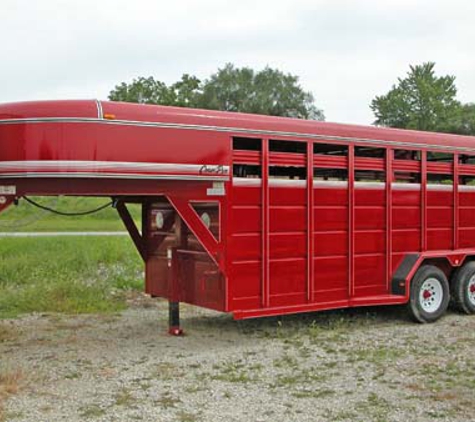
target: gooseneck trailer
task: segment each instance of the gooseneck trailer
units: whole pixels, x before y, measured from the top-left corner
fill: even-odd
[[[413,318],[421,322],[433,322],[446,311],[450,299],[463,313],[475,313],[475,138],[471,137],[336,124],[255,115],[97,101],[26,102],[0,105],[0,210],[27,195],[53,196],[60,195],[111,197],[146,266],[146,293],[169,300],[171,333],[180,334],[178,303],[183,302],[233,314],[236,319],[361,306],[406,304]],[[137,228],[126,206],[131,203],[142,204],[142,228]]]

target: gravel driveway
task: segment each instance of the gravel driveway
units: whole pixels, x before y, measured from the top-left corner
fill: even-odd
[[[473,421],[475,417],[475,317],[450,313],[435,325],[419,325],[408,321],[403,310],[396,308],[342,311],[235,322],[230,316],[183,306],[182,320],[187,336],[180,338],[166,336],[167,303],[136,296],[127,311],[117,315],[34,315],[0,322],[0,420],[13,421],[178,421],[183,422],[214,421]]]

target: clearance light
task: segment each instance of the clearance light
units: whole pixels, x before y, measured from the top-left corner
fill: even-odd
[[[116,119],[116,116],[113,114],[109,114],[107,113],[103,115],[104,119],[112,120]]]

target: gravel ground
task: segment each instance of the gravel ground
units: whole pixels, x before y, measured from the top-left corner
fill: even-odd
[[[0,420],[11,421],[177,421],[181,422],[212,421],[473,421],[475,417],[475,317],[450,313],[434,325],[420,325],[409,322],[401,308],[383,308],[331,312],[235,322],[230,316],[184,306],[181,319],[187,335],[180,338],[166,336],[167,303],[138,296],[127,311],[117,315],[30,315],[19,319],[0,321]]]

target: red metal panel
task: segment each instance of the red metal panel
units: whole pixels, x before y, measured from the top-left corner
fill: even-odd
[[[427,251],[447,250],[452,248],[452,239],[453,241],[452,232],[452,228],[439,228],[433,229],[427,228]]]
[[[234,262],[240,261],[259,260],[261,259],[261,233],[247,233],[245,234],[235,234],[230,237],[227,253],[228,252],[232,258]]]
[[[307,203],[307,193],[305,187],[305,182],[294,180],[286,180],[280,181],[275,179],[270,181],[269,204],[271,206],[281,206],[285,207],[300,206],[304,209]]]
[[[420,250],[420,228],[414,229],[393,229],[392,234],[392,250],[394,253],[403,252],[416,252]]]
[[[269,274],[271,282],[270,285],[270,295],[285,295],[302,294],[302,298],[305,299],[306,285],[306,258],[293,258],[291,259],[270,260],[270,265]]]
[[[452,186],[444,185],[428,185],[427,194],[427,207],[447,207],[452,208],[453,196],[453,190]]]
[[[95,101],[87,100],[59,100],[57,101],[29,101],[5,104],[0,104],[0,120],[15,119],[56,118],[54,117],[73,118],[98,118],[98,106]]]
[[[260,233],[261,225],[261,219],[262,211],[260,206],[250,205],[251,206],[245,205],[241,206],[236,205],[231,207],[231,216],[233,223],[233,233]],[[242,189],[234,189],[234,193],[235,192]]]
[[[401,229],[416,228],[420,231],[421,221],[421,211],[420,206],[393,206],[392,212],[392,216],[393,230]],[[399,192],[393,190],[393,200]]]
[[[386,211],[384,207],[380,205],[376,206],[359,206],[355,208],[355,226],[359,229],[375,229],[384,227],[386,223]]]
[[[414,206],[421,207],[421,193],[420,186],[415,185],[415,189],[412,184],[406,184],[403,189],[398,187],[398,189],[393,188],[393,200],[392,198],[393,207],[398,207],[399,205],[402,209],[404,207]]]
[[[184,302],[220,311],[225,311],[225,282],[222,274],[211,259],[205,254],[198,255],[189,253],[189,251],[179,251],[177,253],[177,261],[175,267],[177,271],[177,286],[179,289],[175,297],[177,301]]]
[[[197,142],[197,134],[187,130],[164,128],[110,125],[89,122],[79,123],[53,123],[0,125],[0,163],[9,161],[20,162],[18,167],[7,170],[0,166],[1,173],[16,172],[20,175],[26,171],[50,172],[59,171],[78,172],[85,169],[85,162],[89,163],[87,170],[92,173],[110,172],[124,174],[150,174],[159,173],[179,175],[188,174],[178,164],[207,165],[228,165],[227,159],[230,155],[227,134],[212,132],[206,134],[206,142]],[[160,171],[153,167],[149,168],[140,166],[139,163],[150,163],[177,164],[174,168],[166,168]],[[100,166],[100,162],[123,163],[107,167]],[[201,176],[199,165],[192,174],[196,176]],[[44,167],[52,160],[58,162],[56,166]],[[212,173],[206,176],[220,176]],[[9,140],[15,139],[14,144]]]
[[[385,230],[381,229],[376,230],[355,230],[355,246],[354,250],[356,255],[361,254],[373,253],[377,253],[385,250],[386,246],[386,235]]]
[[[262,270],[260,261],[243,261],[241,262],[235,262],[231,264],[230,273],[229,275],[232,281],[230,288],[230,293],[233,300],[244,298],[252,298],[253,304],[255,298],[258,303],[261,296],[261,287],[259,282],[261,279]]]
[[[248,115],[207,110],[198,110],[182,108],[132,104],[101,101],[100,105],[104,115],[113,115],[115,120],[105,120],[103,124],[108,125],[124,126],[123,121],[130,125],[141,122],[152,123],[159,123],[163,125],[185,125],[191,130],[201,129],[203,133],[221,130],[229,132],[234,128],[239,135],[246,131],[255,136],[263,131],[276,132],[283,132],[281,138],[302,138],[299,134],[307,136],[318,135],[322,139],[335,137],[374,140],[382,144],[386,142],[397,142],[400,149],[406,144],[411,148],[435,145],[468,148],[473,148],[473,138],[469,137],[423,132],[337,124],[248,114]],[[35,102],[0,105],[0,119],[29,118],[38,116],[51,117],[96,117],[99,113],[92,110],[97,107],[96,101],[80,101],[64,102],[53,101],[49,102]],[[86,108],[86,113],[80,110]]]
[[[249,179],[252,185],[247,184],[245,185],[236,184],[236,179],[234,179],[233,184],[234,187],[233,192],[233,205],[238,206],[261,206],[261,184],[260,180]],[[243,181],[247,181],[246,179]]]
[[[307,224],[306,208],[302,206],[269,206],[269,230],[272,232],[306,232]],[[285,196],[287,190],[282,190],[281,194]]]
[[[305,258],[307,255],[307,237],[306,232],[294,232],[290,233],[270,233],[270,246],[269,253],[271,259],[288,258]],[[293,245],[290,249],[289,245]]]
[[[465,227],[460,230],[459,237],[459,247],[462,248],[475,248],[475,227]]]
[[[386,284],[385,280],[386,270],[385,254],[376,254],[372,255],[355,256],[355,296],[367,296],[381,294],[385,293],[386,289]]]
[[[314,206],[314,227],[315,231],[326,231],[343,230],[347,231],[348,223],[348,209],[347,205],[342,206],[324,205],[319,205],[322,203],[318,200],[322,197],[318,194],[317,190],[315,190],[315,195],[319,204],[318,206]],[[328,195],[328,190],[325,190],[328,196],[332,196],[334,192],[332,192],[332,195]],[[345,188],[345,198],[348,196]]]
[[[358,207],[367,207],[372,206],[381,207],[384,211],[385,205],[386,195],[383,183],[379,183],[367,182],[363,188],[360,184],[355,184],[355,200],[354,204],[355,208]]]
[[[348,257],[345,255],[338,256],[336,255],[325,257],[316,257],[314,261],[315,269],[315,288],[316,300],[321,301],[328,300],[325,294],[326,291],[334,290],[338,290],[338,299],[348,298],[348,265],[347,267]]]
[[[345,255],[348,253],[348,230],[341,230],[343,231],[319,232],[315,232],[314,236],[315,252],[315,256],[322,256]]]
[[[441,207],[428,207],[427,226],[429,228],[451,228],[452,226],[453,210],[451,206],[443,206],[445,207],[439,206]]]

